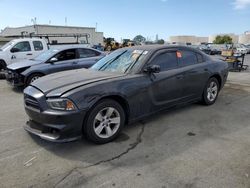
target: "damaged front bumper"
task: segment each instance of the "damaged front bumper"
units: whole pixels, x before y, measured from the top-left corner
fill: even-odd
[[[5,74],[6,80],[7,82],[13,86],[23,86],[24,84],[24,77],[20,74],[16,72],[10,70],[6,70]]]

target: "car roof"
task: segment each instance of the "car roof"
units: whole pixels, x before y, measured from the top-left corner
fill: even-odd
[[[74,49],[88,49],[100,52],[102,53],[102,52],[96,49],[82,46],[69,46],[61,45],[63,46],[58,45],[53,47],[53,45],[49,47],[51,48],[49,49],[54,50],[59,50],[60,51]]]
[[[174,49],[178,48],[190,50],[198,52],[200,52],[200,51],[194,48],[186,46],[178,45],[143,45],[139,46],[127,47],[127,49],[142,50],[154,52],[155,51],[166,49]]]

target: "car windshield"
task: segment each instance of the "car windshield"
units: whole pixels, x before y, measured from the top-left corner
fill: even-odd
[[[9,42],[7,43],[0,48],[0,50],[4,51],[6,49],[13,44],[13,42]]]
[[[42,53],[32,60],[41,61],[46,61],[53,56],[58,52],[60,51],[56,49],[52,49],[48,50]]]
[[[134,68],[136,64],[140,64],[143,60],[148,52],[148,51],[139,50],[129,49],[122,49],[124,50],[119,50],[115,51],[109,55],[100,60],[94,65],[89,69],[91,69],[101,71],[114,72],[125,73]]]

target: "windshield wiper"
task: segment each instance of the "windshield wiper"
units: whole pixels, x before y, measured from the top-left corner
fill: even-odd
[[[141,53],[136,59],[134,62],[135,63],[132,63],[128,66],[124,72],[125,73],[132,67],[133,67],[142,55],[144,53]],[[143,52],[144,52],[144,51],[143,50]]]

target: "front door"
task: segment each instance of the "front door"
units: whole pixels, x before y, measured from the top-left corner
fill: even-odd
[[[29,41],[23,41],[21,42],[20,42],[15,45],[10,50],[10,62],[12,63],[17,62],[21,60],[27,59],[31,59],[33,56],[31,55],[33,55],[30,43]]]
[[[165,50],[158,52],[152,59],[152,61],[150,61],[149,65],[159,65],[161,70],[159,73],[150,76],[151,82],[148,89],[151,100],[155,108],[160,108],[173,105],[174,104],[181,101],[183,97],[183,86],[182,84],[183,80],[183,76],[181,71],[179,70],[178,65],[177,56],[177,52],[174,50],[168,51],[170,50]]]
[[[76,49],[68,49],[70,50],[65,50],[60,52],[51,58],[48,62],[49,66],[47,70],[48,74],[52,74],[51,73],[63,71],[70,70],[77,68],[77,65],[78,59],[76,59]]]

